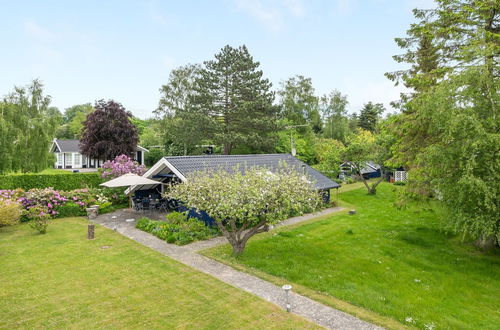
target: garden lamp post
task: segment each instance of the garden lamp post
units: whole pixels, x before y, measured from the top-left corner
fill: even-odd
[[[286,284],[282,286],[283,291],[284,289],[285,295],[286,311],[289,312],[291,311],[291,307],[290,300],[289,292],[291,291],[292,287],[291,285],[287,284]]]

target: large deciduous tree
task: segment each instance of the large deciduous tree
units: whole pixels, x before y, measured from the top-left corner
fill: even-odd
[[[339,165],[341,164],[342,159],[342,155],[344,151],[344,147],[343,143],[339,141],[334,139],[322,138],[317,138],[314,144],[315,153],[317,164],[313,167],[318,170],[332,179],[336,179],[339,175],[340,169]]]
[[[279,109],[273,105],[274,94],[271,90],[271,84],[268,79],[263,78],[263,72],[258,69],[260,64],[253,59],[245,45],[235,48],[226,45],[212,60],[204,62],[204,66],[195,81],[195,93],[189,97],[188,111],[189,117],[199,123],[198,129],[206,131],[207,137],[211,138],[218,144],[223,145],[223,154],[230,154],[233,148],[245,146],[254,151],[267,151],[273,149],[275,140],[273,134],[276,129],[276,122]]]
[[[138,135],[136,127],[132,124],[131,120],[132,114],[125,109],[121,104],[111,100],[107,101],[101,100],[96,102],[95,107],[95,111],[88,115],[85,121],[80,142],[80,146],[82,154],[88,157],[97,159],[108,160],[113,159],[117,156],[122,154],[133,157],[138,141]]]
[[[0,166],[0,172],[16,171],[29,172],[38,172],[47,168],[53,159],[53,157],[49,152],[50,144],[54,136],[56,126],[60,117],[59,111],[55,108],[49,106],[52,98],[43,94],[43,86],[40,81],[34,80],[31,85],[24,87],[16,87],[14,92],[5,97],[0,106],[0,149],[1,153]]]
[[[83,123],[86,119],[87,115],[94,111],[94,107],[89,103],[75,105],[65,109],[64,114],[62,118],[62,125],[60,125],[56,131],[56,137],[62,139],[79,139],[82,131]]]
[[[313,186],[302,173],[289,167],[283,167],[273,173],[266,168],[247,168],[244,175],[237,168],[229,172],[222,170],[216,170],[208,172],[200,172],[193,175],[186,182],[176,185],[167,193],[168,197],[177,199],[196,209],[204,211],[215,220],[218,227],[232,246],[234,255],[240,255],[243,251],[248,240],[256,234],[269,230],[269,226],[277,223],[292,215],[313,211],[321,204],[321,198]]]
[[[440,199],[449,210],[448,228],[467,237],[476,238],[480,246],[491,246],[498,243],[500,232],[499,202],[500,198],[500,151],[499,116],[500,7],[497,0],[438,0],[434,10],[414,10],[418,22],[410,27],[407,38],[397,38],[397,44],[407,52],[394,58],[398,61],[411,64],[411,69],[388,74],[389,77],[412,88],[411,94],[403,95],[401,107],[404,111],[394,126],[397,139],[394,145],[395,158],[404,163],[409,170],[410,181],[408,187],[413,192],[419,193],[423,192]]]
[[[363,182],[369,194],[376,194],[377,187],[383,180],[385,176],[384,166],[389,155],[385,143],[378,138],[369,131],[361,130],[355,135],[351,135],[347,141],[345,149],[342,150],[341,157],[344,162],[349,162],[354,168],[357,174]],[[362,173],[363,169],[368,166],[366,162],[373,162],[379,165],[381,174],[380,178],[370,184]]]
[[[334,139],[345,142],[347,137],[352,133],[352,131],[349,126],[349,119],[347,115],[347,107],[348,103],[347,96],[336,90],[334,90],[328,94],[320,98],[320,108],[323,119],[326,122],[323,130],[323,136],[327,138]]]
[[[280,97],[280,103],[282,110],[282,115],[295,125],[309,124],[315,133],[321,132],[322,128],[322,123],[318,105],[319,101],[314,89],[311,78],[307,78],[301,75],[296,75],[281,83],[281,87],[278,93]]]
[[[201,70],[201,65],[197,64],[188,64],[172,70],[169,76],[168,82],[160,88],[161,96],[158,107],[154,112],[157,118],[161,120],[160,130],[162,134],[165,145],[165,149],[170,154],[175,154],[186,155],[196,149],[196,146],[202,144],[204,139],[211,137],[211,132],[205,121],[205,116],[188,105],[195,91],[195,81],[200,78]]]

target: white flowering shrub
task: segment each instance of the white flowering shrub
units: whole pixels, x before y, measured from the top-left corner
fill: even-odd
[[[310,181],[301,173],[282,165],[277,171],[271,172],[265,168],[255,168],[245,169],[245,175],[237,168],[229,172],[221,169],[213,171],[198,172],[190,176],[186,182],[171,187],[166,194],[166,198],[174,198],[184,203],[188,206],[204,211],[215,220],[219,228],[232,246],[234,255],[241,254],[249,238],[258,233],[267,231],[270,225],[275,224],[291,216],[313,211],[321,205],[321,198]]]

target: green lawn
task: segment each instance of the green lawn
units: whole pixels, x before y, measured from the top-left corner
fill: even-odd
[[[82,218],[67,218],[52,221],[45,236],[37,234],[25,224],[0,228],[0,329],[25,328],[197,328],[201,329],[242,328],[313,328],[314,326],[304,320],[254,296],[223,283],[209,276],[196,271],[105,228],[96,227],[96,240],[86,240],[86,220]]]
[[[369,196],[363,188],[340,193],[341,200],[350,205],[355,205],[358,215],[351,216],[344,212],[294,227],[264,234],[250,241],[243,255],[238,259],[231,258],[229,246],[224,246],[203,252],[228,264],[278,283],[292,282],[296,290],[328,304],[390,328],[396,328],[406,325],[420,328],[475,329],[500,329],[500,255],[487,255],[479,253],[471,246],[440,231],[437,212],[427,209],[396,210],[392,204],[396,187],[382,183],[376,196]]]

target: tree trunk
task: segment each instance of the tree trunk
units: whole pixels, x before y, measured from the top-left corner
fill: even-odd
[[[224,143],[224,155],[229,155],[231,151],[232,147],[231,143]]]
[[[474,244],[476,247],[482,250],[486,251],[490,251],[494,249],[494,248],[498,246],[498,244],[497,240],[495,236],[491,236],[487,237],[484,237],[476,240]]]
[[[244,242],[240,241],[233,244],[232,243],[233,252],[233,256],[237,256],[241,255],[246,245],[246,241]]]

